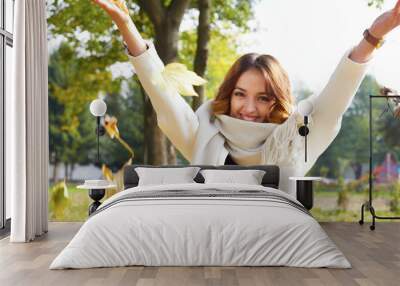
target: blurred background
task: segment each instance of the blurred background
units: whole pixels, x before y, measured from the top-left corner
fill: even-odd
[[[154,112],[123,49],[121,36],[106,14],[90,1],[70,0],[48,0],[49,71],[49,125],[50,155],[49,170],[51,219],[59,221],[84,221],[87,217],[87,208],[90,202],[86,190],[79,190],[75,187],[86,179],[106,178],[120,180],[122,166],[131,160],[136,164],[186,164],[187,162],[158,129]],[[133,19],[143,36],[153,40],[164,63],[178,61],[208,80],[206,87],[197,88],[198,98],[185,98],[194,110],[205,100],[213,97],[226,72],[235,59],[244,53],[251,52],[270,54],[276,57],[288,71],[296,101],[321,91],[344,53],[361,40],[364,29],[369,27],[378,15],[394,6],[395,1],[339,0],[304,0],[300,1],[278,0],[243,1],[239,0],[183,0],[179,1],[163,0],[129,1],[127,3]],[[395,30],[370,63],[369,71],[344,117],[339,135],[319,159],[308,175],[324,177],[323,181],[315,184],[315,201],[312,213],[320,221],[358,221],[361,204],[367,199],[369,162],[369,94],[384,94],[383,87],[400,90],[400,81],[396,70],[400,61],[400,32]],[[392,115],[394,103],[383,98],[373,102],[373,161],[375,210],[382,215],[400,215],[400,147],[399,140],[400,120]],[[103,98],[107,104],[108,125],[112,127],[100,140],[101,163],[97,163],[96,119],[89,113],[89,104],[95,98]],[[174,10],[173,2],[186,6],[183,14]],[[161,18],[155,13],[159,7],[169,11]],[[121,139],[135,152],[132,159],[128,148],[117,139]],[[107,197],[120,190],[107,190]],[[118,138],[111,135],[118,131]]]

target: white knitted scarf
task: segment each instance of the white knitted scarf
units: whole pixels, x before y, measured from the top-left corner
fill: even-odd
[[[267,123],[261,123],[248,121],[239,119],[225,115],[216,115],[215,125],[226,139],[225,146],[236,163],[240,165],[265,164],[271,164],[275,165],[284,164],[294,165],[304,153],[304,138],[298,134],[298,129],[302,122],[302,118],[295,110],[283,124]],[[310,127],[313,121],[309,117]]]

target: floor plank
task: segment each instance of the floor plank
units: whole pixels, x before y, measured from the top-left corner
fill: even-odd
[[[176,286],[186,285],[201,286],[214,286],[218,285],[241,286],[290,285],[339,285],[384,286],[399,285],[397,276],[400,271],[400,223],[394,222],[379,222],[375,231],[370,231],[368,225],[360,226],[355,223],[320,223],[331,238],[345,254],[352,264],[353,269],[316,269],[281,267],[146,267],[142,266],[77,270],[67,270],[49,271],[48,267],[57,254],[64,248],[80,227],[82,223],[64,223],[52,222],[49,226],[50,232],[31,243],[10,243],[8,238],[0,239],[0,285],[4,286],[29,285],[82,285],[86,286],[95,285]]]

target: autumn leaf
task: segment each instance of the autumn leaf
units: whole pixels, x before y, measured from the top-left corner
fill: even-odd
[[[118,129],[117,124],[118,121],[116,117],[111,117],[107,115],[106,114],[104,122],[104,126],[108,135],[109,135],[111,139],[112,139],[116,138],[130,153],[132,159],[134,156],[134,152],[132,148],[120,137],[120,134]]]
[[[176,63],[171,63],[166,65],[164,70],[162,72],[162,76],[165,82],[169,84],[177,90],[177,92],[183,96],[198,96],[193,87],[194,86],[199,86],[205,84],[207,81],[202,78],[192,71],[188,70],[184,64]]]
[[[104,126],[107,133],[110,137],[112,140],[114,137],[119,138],[119,131],[117,125],[117,118],[113,116],[113,117],[106,115],[104,121]]]

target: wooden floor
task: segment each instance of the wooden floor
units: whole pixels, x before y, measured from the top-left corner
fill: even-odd
[[[314,269],[279,267],[132,267],[77,270],[48,270],[49,265],[54,258],[59,253],[80,227],[81,223],[50,223],[49,233],[43,237],[31,243],[25,244],[10,244],[8,237],[0,241],[0,286],[35,285],[66,285],[71,286],[96,285],[165,285],[169,286],[188,285],[253,285],[257,286],[266,285],[361,285],[380,285],[385,286],[400,285],[400,223],[394,223],[378,222],[376,231],[370,231],[368,225],[360,226],[356,223],[322,223],[323,227],[353,265],[353,269]]]

